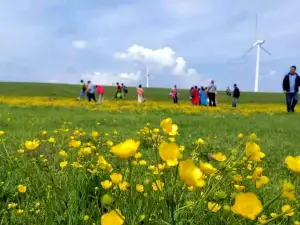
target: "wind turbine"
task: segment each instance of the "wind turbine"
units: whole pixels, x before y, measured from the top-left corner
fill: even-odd
[[[146,80],[146,87],[149,88],[149,80],[150,74],[147,66],[146,68],[146,76],[145,74]]]
[[[256,26],[255,37],[255,41],[253,45],[251,47],[244,55],[244,56],[248,54],[250,51],[256,47],[257,48],[256,65],[255,77],[254,92],[258,92],[259,72],[260,66],[260,51],[262,50],[268,54],[270,55],[272,54],[268,51],[262,46],[265,42],[265,40],[263,39],[259,39],[257,38],[258,22],[257,13],[256,15]]]

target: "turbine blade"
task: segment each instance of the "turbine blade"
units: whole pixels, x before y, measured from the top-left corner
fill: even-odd
[[[262,50],[266,52],[267,54],[271,55],[271,53],[264,48],[265,47],[260,46]]]
[[[257,40],[258,36],[258,16],[256,12],[256,22],[255,35],[255,40]]]
[[[242,57],[242,58],[246,56],[254,47],[253,45]]]

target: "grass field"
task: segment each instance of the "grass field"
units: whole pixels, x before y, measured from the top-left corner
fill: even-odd
[[[114,87],[106,87],[106,102],[102,105],[89,104],[85,101],[77,101],[78,87],[72,85],[0,83],[0,224],[101,224],[105,225],[168,224],[174,225],[221,224],[299,224],[300,218],[299,210],[300,158],[288,158],[300,155],[297,138],[300,131],[299,113],[285,114],[284,96],[280,94],[250,93],[242,93],[241,103],[236,110],[230,107],[230,98],[219,92],[220,107],[215,108],[190,106],[188,102],[188,90],[180,90],[181,103],[175,107],[168,96],[169,89],[146,89],[147,103],[138,106],[135,100],[135,88],[129,89],[129,95],[126,100],[116,102],[113,98]],[[165,118],[172,118],[173,123],[178,125],[178,136],[175,127],[168,119],[161,123]],[[130,139],[141,142],[138,148],[136,142],[128,141],[118,146],[118,144]],[[135,154],[136,149],[142,154]]]

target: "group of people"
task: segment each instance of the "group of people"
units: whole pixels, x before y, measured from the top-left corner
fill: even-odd
[[[202,105],[207,106],[207,105],[215,107],[217,103],[216,99],[217,93],[217,88],[214,81],[212,80],[209,86],[204,88],[205,87],[198,88],[197,86],[190,88],[190,100],[193,105]],[[99,103],[104,103],[104,87],[100,85],[94,85],[90,80],[86,83],[81,79],[81,86],[80,93],[78,99],[82,99],[87,98],[89,102],[93,101]],[[116,87],[115,96],[116,99],[124,99],[128,93],[127,87],[122,83],[116,83]],[[236,84],[234,84],[233,97],[232,105],[236,108],[240,94],[240,92]],[[144,90],[141,84],[137,88],[137,99],[138,103],[145,102]],[[176,84],[169,94],[172,97],[174,104],[178,104],[178,98],[179,94]]]
[[[101,103],[104,102],[104,87],[100,85],[93,85],[91,81],[88,81],[86,84],[82,79],[81,82],[81,86],[80,93],[78,98],[79,100],[82,99],[87,98],[90,103],[93,100],[95,102]],[[98,100],[96,100],[96,99],[96,94],[98,98]]]

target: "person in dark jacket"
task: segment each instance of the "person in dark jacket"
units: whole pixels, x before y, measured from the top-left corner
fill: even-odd
[[[287,110],[289,112],[294,112],[295,106],[297,105],[298,99],[298,94],[300,83],[300,78],[298,74],[296,72],[296,66],[291,66],[290,68],[290,72],[284,77],[282,85],[283,90],[286,94],[286,98]]]
[[[238,87],[237,88],[237,84],[234,84],[233,95],[232,103],[232,107],[236,107],[240,96],[240,91]]]

